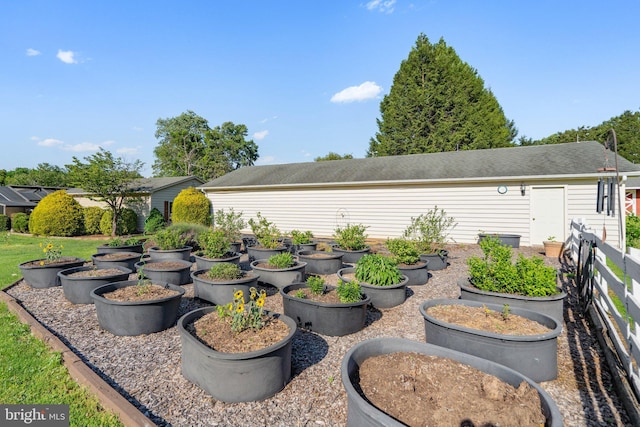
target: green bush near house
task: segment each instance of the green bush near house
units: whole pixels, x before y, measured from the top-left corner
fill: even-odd
[[[2,214],[0,214],[0,231],[7,231],[11,229],[11,219],[8,215]]]
[[[155,233],[166,225],[163,214],[156,208],[154,207],[151,211],[149,215],[144,222],[144,234],[151,234]]]
[[[105,212],[105,209],[95,206],[89,207],[83,207],[84,219],[85,233],[91,235],[97,234],[101,234],[100,224],[103,216]]]
[[[12,220],[11,225],[14,232],[21,233],[26,233],[29,228],[29,216],[25,213],[21,212],[14,214]]]
[[[211,225],[211,202],[202,192],[192,187],[188,187],[180,192],[173,201],[172,216],[172,222],[199,224],[206,226]]]
[[[132,209],[124,208],[121,212],[116,225],[116,235],[124,235],[135,234],[137,231],[137,214]],[[107,236],[111,235],[112,227],[113,212],[110,210],[104,210],[104,212],[100,222],[100,233]]]
[[[626,216],[626,246],[629,247],[640,248],[640,217],[632,214]]]
[[[40,201],[31,214],[29,222],[29,230],[31,234],[53,236],[75,236],[84,234],[84,216],[82,206],[71,196],[64,190],[58,190],[46,196]]]

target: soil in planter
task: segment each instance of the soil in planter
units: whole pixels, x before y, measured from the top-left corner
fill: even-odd
[[[209,272],[210,271],[206,271],[195,276],[203,280],[214,282],[228,282],[232,280],[230,279],[224,279],[214,278],[210,277]],[[254,276],[254,275],[248,272],[247,272],[239,279],[232,279],[234,280],[247,279]]]
[[[322,294],[315,294],[308,288],[301,288],[297,290],[290,290],[287,294],[294,297],[300,298],[297,292],[302,292],[304,296],[302,299],[307,299],[312,301],[324,303],[329,304],[341,304],[339,297],[334,289],[329,289]]]
[[[27,262],[21,265],[24,267],[36,267],[49,266],[62,265],[78,261],[78,258],[72,257],[62,257],[56,260],[46,261],[48,260],[39,260]]]
[[[311,254],[305,254],[304,257],[306,258],[323,259],[334,258],[335,256],[335,254],[329,253],[313,253]]]
[[[427,314],[439,320],[473,329],[505,335],[536,335],[550,332],[552,330],[535,321],[510,313],[504,314],[500,312],[483,307],[473,307],[456,304],[451,305],[442,305],[431,307],[427,310]]]
[[[132,255],[131,253],[123,252],[113,252],[115,253],[110,253],[100,254],[99,260],[112,261],[124,260],[128,259],[137,258],[141,257],[141,255],[137,256]]]
[[[152,262],[146,263],[142,265],[143,271],[146,269],[162,271],[171,271],[183,269],[185,268],[185,264],[180,262],[168,261],[160,261],[158,262]]]
[[[359,392],[374,405],[386,413],[411,426],[543,426],[546,419],[541,409],[541,404],[538,392],[524,381],[516,388],[494,376],[450,359],[415,353],[407,352],[382,355],[369,358],[362,363],[359,370]]]
[[[98,268],[94,269],[82,271],[78,271],[67,275],[67,277],[79,278],[80,277],[102,277],[115,275],[122,274],[124,271],[114,268]]]
[[[203,316],[191,324],[187,326],[187,330],[199,340],[214,350],[225,353],[242,353],[255,351],[263,349],[282,341],[289,333],[289,328],[284,322],[269,316],[263,316],[264,325],[260,330],[255,330],[250,328],[239,332],[233,332],[231,329],[231,317],[220,318],[215,310]]]
[[[281,268],[268,263],[257,263],[256,266],[257,267],[265,269],[274,270],[284,270]],[[293,268],[299,265],[300,264],[296,263],[292,266],[288,268]]]
[[[167,298],[178,294],[178,291],[167,289],[164,286],[152,284],[144,284],[140,285],[128,286],[114,290],[114,291],[102,294],[102,297],[112,300],[124,302],[144,301]]]

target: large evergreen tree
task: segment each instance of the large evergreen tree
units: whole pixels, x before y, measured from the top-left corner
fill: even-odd
[[[424,34],[420,34],[407,59],[403,61],[395,76],[389,94],[385,96],[380,105],[381,119],[377,120],[379,130],[371,140],[367,157],[490,148],[511,146],[517,132],[512,121],[507,120],[498,102],[490,90],[486,89],[476,70],[459,58],[453,48],[447,46],[443,39],[432,45]]]

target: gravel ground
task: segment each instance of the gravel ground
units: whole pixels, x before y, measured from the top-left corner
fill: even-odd
[[[330,337],[298,330],[293,341],[292,378],[283,391],[266,401],[228,404],[216,401],[199,388],[183,378],[180,371],[180,339],[175,327],[159,333],[135,337],[117,337],[99,328],[93,305],[73,305],[66,300],[60,287],[45,289],[33,289],[21,281],[6,291],[41,322],[57,335],[111,385],[160,426],[330,426],[346,424],[347,403],[340,376],[340,365],[344,354],[356,343],[369,338],[388,336],[424,341],[424,321],[417,308],[424,300],[436,298],[458,298],[457,280],[466,275],[466,258],[482,253],[476,244],[450,247],[450,265],[446,270],[434,271],[427,284],[409,288],[407,301],[401,306],[383,310],[369,309],[366,327],[360,332],[344,337]],[[612,387],[610,376],[596,338],[585,319],[574,313],[575,299],[571,287],[562,283],[569,296],[565,306],[565,326],[558,342],[558,379],[540,384],[556,400],[567,426],[604,426],[631,425],[628,418]],[[193,298],[193,285],[188,284],[180,309],[180,315],[208,303]],[[275,288],[266,287],[268,294],[266,308],[282,313],[282,300]],[[538,252],[538,248],[521,248],[514,251],[530,255]],[[546,262],[561,267],[557,261],[546,258]]]

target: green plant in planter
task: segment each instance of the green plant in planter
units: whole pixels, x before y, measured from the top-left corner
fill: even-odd
[[[151,280],[144,277],[144,267],[146,263],[146,260],[143,254],[140,258],[141,265],[138,271],[137,278],[138,276],[136,288],[138,297],[147,293],[151,290]]]
[[[361,287],[357,280],[346,282],[339,280],[336,292],[339,298],[342,303],[353,303],[361,301],[362,298]]]
[[[420,253],[414,241],[401,238],[395,238],[393,239],[387,239],[386,245],[393,257],[393,258],[398,264],[411,265],[418,263],[420,259]]]
[[[252,232],[260,245],[264,248],[271,249],[278,248],[281,244],[280,242],[282,234],[275,224],[269,221],[258,212],[256,215],[257,219],[250,218],[248,222]]]
[[[367,254],[358,260],[355,267],[355,277],[358,281],[377,286],[391,286],[400,283],[402,279],[402,275],[396,263],[393,259],[377,254]]]
[[[309,230],[305,231],[296,230],[292,230],[290,233],[292,243],[296,245],[312,243],[313,235],[312,231]]]
[[[202,249],[202,253],[206,258],[217,259],[224,258],[229,252],[231,241],[229,241],[226,233],[219,229],[208,230],[197,235],[198,246]]]
[[[244,273],[238,264],[222,262],[217,264],[213,265],[208,272],[209,278],[217,280],[234,280],[242,278]]]
[[[519,254],[514,264],[512,260],[512,247],[508,245],[503,245],[497,237],[488,236],[479,243],[483,253],[483,257],[470,257],[467,261],[469,269],[469,280],[476,288],[486,291],[532,296],[548,296],[557,294],[556,271],[554,267],[545,265],[544,260],[540,257],[533,256],[529,258]]]
[[[325,280],[322,278],[318,276],[311,276],[306,279],[306,284],[314,295],[322,295],[325,291]]]
[[[186,246],[187,238],[183,234],[181,230],[177,228],[173,228],[169,228],[161,229],[155,235],[153,239],[157,245],[161,250],[168,250],[181,249]]]
[[[284,269],[292,267],[295,265],[295,260],[292,254],[288,252],[284,252],[279,254],[270,256],[267,261],[269,265],[279,269]]]
[[[137,245],[141,243],[141,241],[139,238],[131,236],[125,239],[123,236],[117,236],[108,240],[106,245],[110,247],[129,246]]]
[[[368,227],[361,224],[348,224],[344,227],[337,227],[334,231],[334,237],[336,242],[341,249],[355,251],[361,250],[366,248],[366,236],[365,232]]]
[[[449,236],[450,231],[457,225],[454,218],[447,215],[446,211],[436,206],[424,214],[411,218],[411,223],[404,231],[402,237],[414,241],[417,246],[419,252],[423,254],[432,254],[442,250]]]
[[[225,233],[228,240],[233,243],[241,240],[241,230],[246,227],[246,223],[242,217],[243,212],[235,212],[233,208],[231,208],[227,211],[221,209],[215,212],[214,215],[215,228],[221,230]]]

